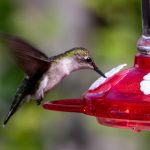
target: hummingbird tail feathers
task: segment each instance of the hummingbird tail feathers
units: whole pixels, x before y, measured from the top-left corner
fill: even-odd
[[[30,96],[29,95],[27,96],[23,99],[22,99],[19,101],[14,105],[12,107],[8,113],[3,123],[4,127],[6,125],[9,120],[18,109],[26,102],[30,99]]]
[[[24,79],[24,80],[21,85],[18,89],[15,96],[9,111],[4,120],[3,125],[5,126],[9,120],[18,109],[26,102],[30,99],[30,94],[28,94],[27,90],[29,89],[27,89],[29,82],[29,80],[28,79]]]

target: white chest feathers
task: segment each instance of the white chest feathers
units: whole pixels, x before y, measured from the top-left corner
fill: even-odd
[[[38,90],[36,91],[35,96],[36,99],[40,99],[44,97],[44,93],[46,88],[48,84],[49,79],[48,76],[45,75],[42,80],[39,84]]]
[[[48,83],[48,76],[45,76],[42,81],[41,80],[40,87],[43,89],[45,89]]]
[[[62,73],[66,75],[69,75],[74,69],[75,71],[75,67],[77,67],[77,65],[73,58],[64,58],[59,62],[58,66]]]
[[[42,79],[39,84],[38,89],[39,90],[37,90],[35,95],[36,99],[40,99],[38,98],[43,97],[45,92],[49,91],[53,88],[66,76],[70,74],[73,70],[77,69],[76,64],[76,63],[73,59],[69,58],[62,58],[62,60],[56,63],[53,63],[47,72],[43,75]]]

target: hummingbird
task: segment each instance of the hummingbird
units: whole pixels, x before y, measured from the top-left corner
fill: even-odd
[[[22,39],[16,36],[8,35],[0,35],[7,41],[8,45],[11,49],[18,64],[25,73],[25,76],[20,86],[17,90],[10,108],[4,120],[3,124],[4,126],[6,125],[8,121],[21,106],[32,99],[35,99],[39,105],[41,103],[46,93],[51,91],[54,87],[60,83],[63,78],[69,75],[73,72],[82,69],[90,69],[94,70],[99,74],[104,77],[105,77],[104,73],[100,70],[99,70],[87,49],[82,47],[76,47],[55,56],[49,57],[45,54]]]

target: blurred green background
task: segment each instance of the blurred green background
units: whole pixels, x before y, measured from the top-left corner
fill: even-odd
[[[140,0],[114,0],[110,1],[106,0],[28,0],[0,0],[0,31],[17,35],[25,39],[37,47],[50,56],[55,55],[76,46],[82,46],[90,49],[93,56],[99,67],[104,71],[108,70],[119,64],[127,63],[129,67],[133,65],[134,57],[136,53],[136,43],[141,33],[141,19]],[[18,113],[16,113],[5,128],[0,127],[0,150],[85,150],[139,150],[149,150],[150,146],[149,137],[150,139],[150,133],[144,131],[140,133],[135,133],[129,130],[106,127],[102,126],[97,123],[95,118],[80,114],[70,113],[53,112],[45,110],[40,106],[37,106],[35,101],[32,101],[24,106]],[[17,65],[6,47],[1,42],[0,47],[0,119],[1,125],[5,115],[9,108],[14,94],[24,75],[22,71]],[[81,97],[83,93],[87,90],[91,83],[98,78],[97,74],[89,70],[85,70],[83,71],[75,72],[69,77],[64,79],[62,83],[50,93],[46,95],[45,100],[50,100],[74,97]]]

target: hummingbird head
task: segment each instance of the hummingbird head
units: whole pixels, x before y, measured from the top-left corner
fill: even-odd
[[[82,68],[95,70],[97,73],[106,78],[105,74],[100,70],[99,69],[92,58],[88,50],[82,47],[78,47],[74,48],[70,50],[65,52],[65,55],[72,57],[75,61],[76,62],[75,65],[80,69]]]

